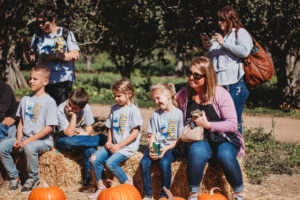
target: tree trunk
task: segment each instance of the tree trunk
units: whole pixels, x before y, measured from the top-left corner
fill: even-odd
[[[86,56],[87,60],[87,69],[90,73],[92,70],[92,56],[90,55],[88,55]]]
[[[300,89],[300,62],[299,58],[297,61],[297,53],[295,57],[295,55],[288,55],[287,60],[288,60],[287,65],[288,68],[290,72],[287,77],[287,80],[286,85],[283,89],[283,100],[282,107],[284,110],[288,110],[292,107],[299,107]],[[298,53],[299,55],[299,51],[298,49]]]
[[[20,59],[17,59],[15,53],[15,46],[11,46],[9,50],[7,55],[6,64],[7,82],[11,87],[13,90],[21,87],[25,87],[28,86],[28,85],[24,77],[21,72],[19,67],[20,65]]]

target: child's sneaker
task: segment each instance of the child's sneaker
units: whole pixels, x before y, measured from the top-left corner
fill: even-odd
[[[20,182],[19,178],[17,178],[15,179],[9,180],[9,190],[17,190],[20,183]]]
[[[27,179],[24,185],[23,186],[22,190],[20,191],[23,192],[28,192],[32,190],[37,187],[40,183],[40,180],[38,179]]]
[[[125,184],[129,184],[134,186],[133,179],[131,176],[127,175],[127,179],[125,183]]]
[[[234,196],[234,200],[244,200],[244,197],[236,194]]]

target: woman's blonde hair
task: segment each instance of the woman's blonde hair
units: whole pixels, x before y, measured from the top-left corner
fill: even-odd
[[[203,97],[205,101],[211,103],[216,93],[217,79],[215,71],[212,63],[209,58],[202,56],[201,56],[192,60],[190,67],[193,66],[195,66],[205,77],[204,93]],[[194,96],[196,93],[194,89],[189,86],[189,84],[186,85],[189,96],[190,97]]]
[[[176,97],[176,90],[174,84],[170,83],[158,83],[158,84],[151,86],[150,91],[150,95],[152,99],[153,95],[153,92],[156,90],[162,90],[163,92],[167,92],[166,91],[170,93],[171,94],[172,104],[177,107],[178,107],[178,103]]]
[[[218,17],[220,18],[224,18],[227,23],[226,30],[225,29],[224,34],[226,34],[232,30],[232,28],[236,28],[237,30],[244,27],[239,18],[239,16],[237,12],[233,7],[229,6],[226,6],[224,7],[218,11]]]
[[[135,92],[134,88],[132,84],[128,78],[123,78],[117,81],[113,84],[112,89],[113,91],[117,91],[125,94],[131,94],[130,101],[133,104],[137,105],[137,101],[135,96]]]

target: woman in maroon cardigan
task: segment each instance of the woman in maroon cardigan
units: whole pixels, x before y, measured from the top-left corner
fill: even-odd
[[[188,153],[189,158],[188,165],[188,179],[190,190],[189,200],[196,200],[200,184],[202,179],[205,166],[208,161],[218,162],[221,166],[227,179],[234,191],[234,200],[242,200],[244,199],[241,193],[244,187],[240,166],[236,158],[238,154],[244,155],[244,142],[240,134],[237,129],[237,118],[233,101],[229,93],[222,87],[217,85],[216,74],[210,60],[205,57],[199,57],[193,60],[187,73],[188,77],[188,85],[177,93],[177,98],[179,105],[184,111],[185,120],[191,119],[191,111],[198,109],[202,110],[203,115],[197,118],[194,122],[196,126],[200,126],[204,128],[205,132],[204,140],[190,143],[187,143]]]

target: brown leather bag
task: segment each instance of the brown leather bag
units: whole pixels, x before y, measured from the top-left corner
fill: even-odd
[[[261,84],[272,79],[274,71],[274,66],[272,60],[261,46],[254,38],[249,32],[249,34],[253,41],[253,45],[254,45],[248,57],[243,60],[243,65],[245,73],[245,79],[246,83],[250,86],[256,86]],[[236,39],[237,37],[237,33],[238,29],[236,32]]]

